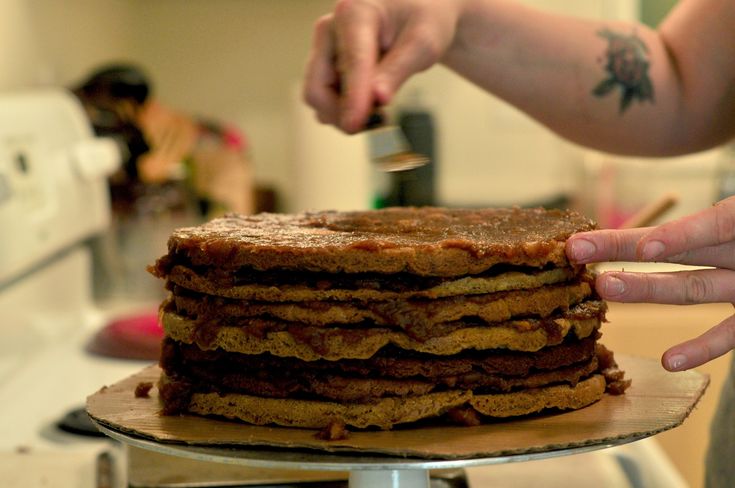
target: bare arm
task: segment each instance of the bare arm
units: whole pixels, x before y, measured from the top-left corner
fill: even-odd
[[[469,1],[458,26],[458,34],[443,60],[445,64],[470,80],[515,105],[563,136],[580,144],[612,152],[647,155],[669,155],[695,151],[716,145],[735,135],[735,3],[725,0],[693,0],[681,2],[657,32],[641,25],[581,20],[544,13],[511,2]]]
[[[724,0],[683,0],[656,32],[642,25],[583,20],[550,14],[504,0],[472,0],[442,1],[420,0],[340,0],[332,14],[319,21],[305,82],[305,96],[323,122],[333,123],[349,133],[358,131],[374,103],[387,104],[408,77],[440,61],[462,76],[520,108],[561,135],[580,144],[616,153],[663,156],[696,151],[721,143],[735,135],[735,2]]]

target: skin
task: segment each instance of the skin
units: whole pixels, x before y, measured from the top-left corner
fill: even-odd
[[[502,0],[339,0],[332,12],[317,21],[304,82],[304,100],[315,109],[317,119],[351,133],[360,132],[373,106],[388,104],[409,77],[439,63],[520,109],[566,139],[591,148],[625,155],[670,156],[700,151],[730,141],[735,135],[735,5],[732,0],[681,0],[656,31],[642,25],[580,19],[550,14]],[[701,212],[653,228],[622,230],[604,230],[574,235],[567,244],[567,254],[572,262],[587,263],[606,261],[657,261],[706,266],[714,269],[669,273],[608,272],[598,277],[596,287],[602,297],[612,301],[681,304],[735,302],[735,199],[727,199]],[[662,357],[662,365],[673,372],[692,368],[724,354],[735,347],[735,317],[730,317],[701,336],[670,348]],[[612,39],[621,39],[629,46],[640,46],[633,57],[644,65],[649,92],[640,84],[630,87],[632,99],[625,102],[622,83],[608,68],[613,56]],[[611,86],[600,88],[600,84],[611,77]]]
[[[151,150],[140,158],[138,162],[138,170],[141,180],[148,183],[160,183],[168,180],[174,167],[190,154],[195,144],[197,136],[197,129],[195,123],[187,116],[177,113],[154,101],[148,101],[139,112],[135,120],[145,135]]]
[[[709,269],[663,273],[606,272],[596,279],[596,289],[603,299],[620,302],[643,302],[667,304],[688,304],[726,302],[735,303],[735,197],[730,197],[703,211],[655,227],[623,230],[604,230],[577,234],[568,241],[566,250],[570,260],[581,264],[605,261],[653,261],[713,267]],[[730,316],[700,336],[672,347],[663,354],[662,365],[671,372],[693,368],[725,354],[735,347],[735,316]]]

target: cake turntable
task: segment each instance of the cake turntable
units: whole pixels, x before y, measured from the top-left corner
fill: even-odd
[[[544,459],[588,452],[638,440],[638,438],[629,438],[608,443],[560,449],[541,452],[482,458],[437,460],[375,456],[361,456],[292,450],[273,450],[251,449],[204,446],[191,446],[156,442],[115,430],[98,424],[99,429],[111,438],[132,446],[163,454],[200,461],[284,470],[349,471],[349,488],[372,488],[376,487],[397,488],[426,488],[430,486],[429,470],[455,469]]]
[[[618,361],[635,382],[625,395],[615,396],[606,395],[602,400],[584,409],[557,414],[548,414],[491,423],[476,427],[437,426],[387,431],[351,432],[347,439],[339,441],[322,441],[314,437],[314,430],[257,426],[209,418],[189,416],[161,416],[155,387],[147,398],[135,397],[134,390],[139,383],[157,380],[159,371],[155,365],[89,396],[87,411],[105,434],[130,446],[173,456],[215,463],[277,469],[333,471],[349,471],[349,487],[360,488],[382,486],[398,488],[423,488],[429,486],[429,470],[473,467],[559,457],[603,449],[636,441],[680,425],[695,406],[709,383],[708,377],[695,371],[673,374],[665,372],[655,360],[622,356]]]

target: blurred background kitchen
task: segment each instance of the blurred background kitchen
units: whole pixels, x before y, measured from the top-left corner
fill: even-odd
[[[145,266],[163,252],[167,235],[175,226],[192,224],[228,210],[289,212],[320,208],[353,209],[395,204],[466,206],[538,205],[577,208],[607,227],[617,227],[641,208],[663,196],[675,193],[678,204],[661,218],[668,219],[706,207],[720,197],[735,193],[735,152],[724,148],[666,162],[615,157],[583,150],[561,140],[520,113],[438,66],[410,80],[388,113],[402,127],[417,151],[431,155],[432,165],[401,175],[379,174],[368,162],[366,141],[363,135],[349,137],[318,123],[300,99],[300,83],[314,21],[334,3],[328,0],[0,0],[0,92],[4,94],[53,87],[76,91],[98,133],[115,136],[109,125],[129,122],[141,131],[132,138],[122,137],[120,165],[106,177],[112,191],[109,223],[78,240],[90,253],[89,300],[83,303],[96,311],[76,354],[116,355],[105,341],[96,351],[88,345],[120,317],[152,317],[163,292],[161,284],[146,274]],[[666,347],[703,331],[732,312],[728,304],[681,307],[612,304],[604,341],[619,353],[659,357]],[[701,486],[708,427],[729,359],[722,358],[699,369],[712,375],[712,386],[684,426],[656,437],[677,475],[689,486]],[[539,7],[590,17],[640,20],[655,26],[673,4],[673,0],[525,0]],[[96,71],[112,65],[135,69],[150,90],[139,103],[111,105],[82,89]],[[0,314],[0,336],[12,347],[18,322],[32,321],[33,299],[24,304],[7,298],[18,277],[0,284]],[[144,157],[169,144],[161,171],[143,169],[129,158],[141,141],[149,147],[138,155]],[[0,376],[0,404],[13,396],[7,374]],[[33,441],[11,436],[3,447],[9,451]],[[17,371],[32,356],[25,356],[8,371]],[[124,363],[120,368],[137,370],[138,363]],[[2,458],[0,468],[19,462]],[[156,335],[138,323],[136,331]],[[51,414],[37,422],[54,423]],[[14,430],[4,423],[2,433]]]

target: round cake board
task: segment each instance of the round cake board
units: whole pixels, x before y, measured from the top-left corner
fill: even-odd
[[[346,439],[329,441],[317,439],[314,430],[273,426],[256,426],[233,421],[189,415],[163,416],[155,385],[146,397],[136,397],[135,390],[140,383],[157,382],[160,372],[158,366],[151,366],[113,385],[104,387],[87,398],[87,410],[93,420],[111,431],[157,443],[170,443],[195,446],[315,450],[322,453],[333,453],[389,456],[430,460],[450,460],[507,457],[581,448],[598,448],[634,441],[678,426],[685,420],[704,392],[709,382],[709,377],[696,371],[674,373],[666,372],[656,360],[618,355],[617,360],[627,377],[632,379],[632,386],[622,395],[606,395],[598,402],[579,410],[548,413],[495,421],[474,427],[436,425],[394,429],[389,431],[351,431]]]

